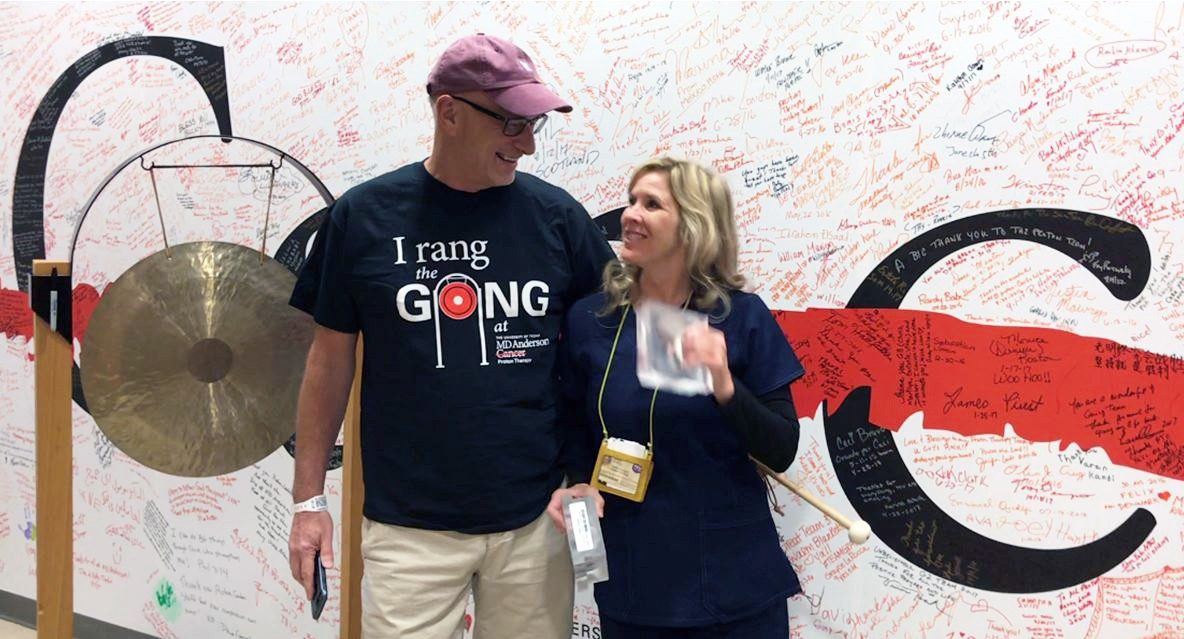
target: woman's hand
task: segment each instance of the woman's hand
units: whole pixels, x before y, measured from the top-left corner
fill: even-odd
[[[711,374],[713,386],[713,395],[719,404],[725,404],[731,400],[735,390],[728,362],[726,339],[723,333],[707,324],[698,324],[687,329],[682,335],[682,357],[686,367],[705,366]]]
[[[598,517],[603,517],[605,501],[597,489],[584,482],[570,487],[555,490],[547,507],[546,511],[552,522],[560,532],[566,534],[566,529],[563,511],[563,497],[569,495],[573,497],[594,496]]]

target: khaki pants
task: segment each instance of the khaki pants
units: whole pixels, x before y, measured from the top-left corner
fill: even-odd
[[[362,586],[363,639],[459,639],[464,633],[464,613],[471,590],[475,602],[473,639],[569,639],[572,625],[573,572],[566,540],[556,531],[545,513],[532,523],[513,531],[473,535],[444,531],[432,531],[388,525],[364,519],[361,544],[364,567]]]

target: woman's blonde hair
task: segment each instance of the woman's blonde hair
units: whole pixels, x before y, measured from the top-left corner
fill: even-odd
[[[652,172],[661,172],[667,175],[673,197],[679,208],[678,234],[681,245],[686,248],[686,256],[692,289],[693,307],[703,310],[712,311],[718,302],[723,302],[723,317],[730,311],[730,292],[743,288],[745,280],[737,271],[738,246],[732,198],[726,182],[713,171],[693,162],[661,157],[643,163],[635,169],[629,182],[630,192],[641,177]],[[613,259],[606,267],[603,274],[603,288],[608,300],[602,314],[607,314],[638,299],[641,267]]]

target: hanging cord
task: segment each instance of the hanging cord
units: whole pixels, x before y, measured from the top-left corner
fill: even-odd
[[[166,257],[171,258],[171,248],[168,241],[155,173],[157,169],[221,168],[269,168],[269,181],[260,251],[260,261],[261,265],[266,259],[266,243],[269,226],[270,212],[272,202],[277,171],[283,166],[284,155],[281,154],[278,164],[269,160],[266,164],[163,164],[159,165],[154,162],[146,165],[144,155],[139,156],[139,161],[141,168],[149,173],[152,185],[163,239],[165,247]]]
[[[279,164],[274,164],[269,161],[270,173],[268,195],[266,203],[265,215],[261,245],[260,254],[260,264],[264,263],[267,256],[266,249],[266,245],[272,199],[276,175],[277,170],[282,166],[283,158],[281,155]]]
[[[610,439],[603,413],[603,398],[608,378],[618,346],[620,336],[630,309],[632,305],[626,304],[621,316],[606,365],[598,395],[597,406],[599,419],[602,427],[603,436],[606,441]],[[655,387],[651,399],[648,416],[649,440],[646,445],[648,456],[653,457],[654,441],[654,414],[659,388]],[[693,289],[682,306],[683,312],[687,309],[693,296]]]
[[[620,335],[631,305],[625,305],[613,342],[598,395],[597,408],[605,442],[610,438],[603,415],[603,399],[609,373],[616,353]],[[646,446],[648,454],[652,457],[653,453],[653,417],[658,389],[655,387],[651,402],[649,412],[649,440]]]
[[[759,467],[757,469],[766,486],[767,494],[770,504],[771,509],[780,516],[785,516],[785,507],[780,502],[776,492],[772,478],[769,474]]]
[[[141,155],[140,160],[141,168],[145,170],[149,173],[150,178],[153,189],[163,240],[165,247],[166,258],[171,259],[171,248],[168,242],[167,233],[163,218],[163,214],[158,191],[157,183],[155,177],[155,170],[156,166],[154,162],[149,166],[144,166],[144,159]]]
[[[74,263],[75,254],[85,221],[98,199],[115,178],[126,168],[138,160],[142,168],[147,170],[143,160],[147,155],[162,148],[184,142],[199,140],[219,140],[223,143],[242,142],[265,150],[289,162],[294,170],[311,184],[326,206],[332,205],[335,199],[321,180],[301,162],[279,149],[259,141],[226,133],[199,134],[155,144],[126,159],[100,181],[99,185],[90,195],[82,209],[81,214],[75,223],[69,246],[69,262]],[[165,168],[157,164],[156,168]]]

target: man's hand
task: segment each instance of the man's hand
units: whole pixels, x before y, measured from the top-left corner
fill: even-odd
[[[289,543],[289,558],[292,575],[305,589],[307,598],[311,601],[313,594],[314,570],[314,558],[317,551],[321,551],[321,560],[326,569],[333,568],[333,552],[332,548],[333,522],[329,512],[301,512],[294,514]]]
[[[354,376],[358,334],[343,333],[318,325],[315,330],[299,395],[296,430],[295,470],[292,491],[293,498],[299,502],[324,493],[327,462],[343,418]],[[319,550],[325,568],[332,568],[334,555],[332,546],[333,522],[328,512],[307,511],[294,513],[289,542],[289,560],[293,577],[304,586],[307,596],[311,600],[313,592],[315,554]]]
[[[546,511],[552,522],[560,532],[566,534],[566,529],[563,511],[563,497],[567,495],[574,497],[582,497],[586,495],[593,495],[596,503],[597,517],[603,517],[605,501],[597,489],[584,482],[570,487],[557,489],[553,494]]]

